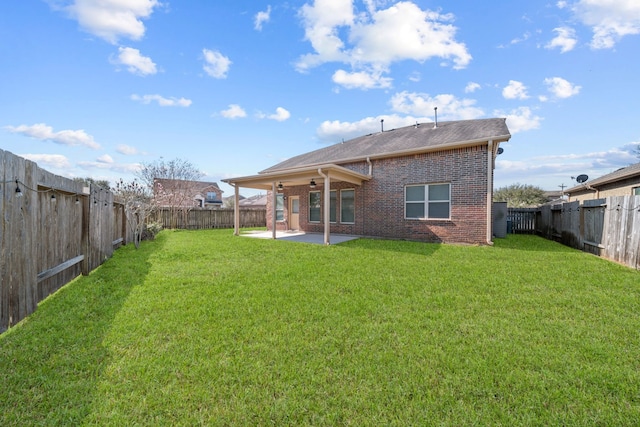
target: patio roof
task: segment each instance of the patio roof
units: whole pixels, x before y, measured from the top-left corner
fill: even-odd
[[[311,179],[320,179],[325,175],[329,176],[331,180],[347,182],[357,185],[361,185],[363,181],[369,180],[371,177],[334,164],[323,164],[323,165],[294,168],[248,176],[224,179],[222,181],[234,186],[266,190],[272,190],[274,183],[281,183],[286,187],[300,185],[308,185]]]

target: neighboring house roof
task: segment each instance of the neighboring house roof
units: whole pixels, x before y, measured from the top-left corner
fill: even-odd
[[[266,207],[267,203],[267,194],[258,194],[256,195],[239,200],[239,205],[242,207]]]
[[[221,204],[222,200],[221,196],[223,192],[216,182],[195,181],[187,180],[181,180],[158,178],[154,178],[154,193],[159,185],[166,192],[176,191],[177,192],[181,192],[185,191],[191,193],[194,199],[200,199],[204,200],[206,204]],[[212,199],[207,197],[207,193],[216,193],[216,198]]]
[[[437,127],[432,123],[425,123],[374,133],[323,148],[291,158],[262,171],[261,173],[268,173],[288,169],[324,164],[338,164],[361,160],[390,157],[419,152],[435,151],[454,147],[475,145],[492,139],[497,142],[504,142],[511,137],[504,118],[438,122]]]
[[[613,172],[571,188],[565,191],[567,193],[574,193],[582,191],[586,188],[592,188],[637,176],[640,176],[640,162],[627,167],[621,168]]]

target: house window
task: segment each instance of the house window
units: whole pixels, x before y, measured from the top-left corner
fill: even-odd
[[[276,210],[275,208],[276,221],[283,221],[284,219],[284,195],[282,194],[276,194]]]
[[[309,193],[309,222],[321,222],[321,191],[313,191]]]
[[[632,194],[636,196],[640,196],[640,187],[635,187],[634,189],[633,187],[633,192]]]
[[[335,190],[331,190],[330,193],[330,220],[331,224],[336,222],[337,212],[337,191]]]
[[[206,201],[209,202],[213,202],[217,200],[217,193],[215,192],[207,192],[206,195]]]
[[[405,187],[405,219],[450,219],[450,184],[429,184],[427,185],[411,185]]]
[[[343,223],[355,223],[355,190],[351,189],[346,190],[341,190],[340,197],[341,216],[340,221]]]

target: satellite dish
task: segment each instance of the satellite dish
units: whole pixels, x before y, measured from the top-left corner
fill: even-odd
[[[504,151],[505,150],[501,147],[499,147],[497,151],[497,155],[499,155],[503,153]]]
[[[576,177],[576,181],[579,183],[583,183],[587,181],[588,180],[588,176],[585,174],[581,174]]]

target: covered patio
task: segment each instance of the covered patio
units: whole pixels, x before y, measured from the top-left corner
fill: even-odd
[[[334,164],[322,164],[322,165],[288,169],[275,172],[268,172],[255,175],[222,180],[234,188],[234,207],[235,211],[234,234],[240,235],[239,211],[240,187],[271,191],[271,209],[276,205],[277,190],[287,187],[307,185],[316,180],[322,180],[325,189],[330,189],[332,181],[347,182],[356,185],[361,186],[363,182],[371,179],[371,172],[368,176]],[[328,246],[331,242],[330,223],[330,191],[324,191],[324,196],[322,221],[324,226],[323,243]],[[270,233],[272,239],[278,239],[278,233],[276,229],[276,215],[272,215],[272,220]]]

